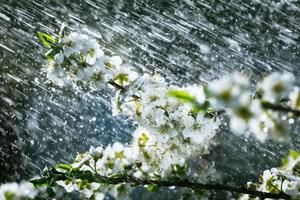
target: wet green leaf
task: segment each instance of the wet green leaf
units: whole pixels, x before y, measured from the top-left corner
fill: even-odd
[[[197,102],[195,97],[187,92],[182,90],[170,90],[168,93],[168,95],[184,102],[189,103],[193,103]]]
[[[65,172],[71,170],[72,168],[72,166],[68,164],[58,164],[58,165],[54,167],[57,171],[61,172]]]
[[[46,177],[42,177],[38,178],[30,179],[29,182],[30,182],[37,188],[43,187],[47,187],[49,184],[50,178]]]
[[[54,38],[50,35],[46,33],[38,32],[37,31],[37,35],[42,43],[44,45],[49,48],[50,48],[55,44],[57,43],[56,39]]]

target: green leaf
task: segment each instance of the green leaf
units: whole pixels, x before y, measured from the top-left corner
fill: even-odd
[[[187,92],[182,90],[170,90],[168,93],[168,95],[184,102],[190,103],[194,103],[197,102],[195,97]]]
[[[96,178],[95,177],[93,173],[89,171],[80,171],[79,169],[75,169],[73,168],[68,174],[69,176],[74,178],[77,179],[85,179],[89,181],[90,182],[94,182]]]
[[[55,38],[54,38],[50,35],[46,33],[38,32],[37,31],[37,35],[42,43],[44,45],[49,48],[51,48],[53,45],[54,44],[58,43],[57,42]]]
[[[72,166],[68,164],[58,164],[58,165],[54,167],[58,172],[66,172],[71,170],[72,168]]]
[[[49,185],[50,178],[48,177],[40,177],[38,178],[30,179],[29,182],[31,182],[36,188],[45,187]]]
[[[151,185],[147,185],[147,191],[149,192],[153,192],[158,191],[159,187],[158,185],[154,184],[149,184]]]
[[[297,159],[300,155],[300,153],[296,151],[292,150],[289,152],[289,157],[290,155],[293,159]]]

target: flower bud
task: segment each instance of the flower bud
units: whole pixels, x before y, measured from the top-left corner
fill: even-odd
[[[91,147],[89,151],[90,155],[95,159],[97,160],[101,158],[103,155],[103,148],[101,147],[96,147],[98,148]]]

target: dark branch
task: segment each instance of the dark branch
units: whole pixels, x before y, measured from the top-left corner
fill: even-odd
[[[125,93],[127,90],[127,88],[123,87],[125,86],[120,85],[112,80],[108,81],[107,83],[111,85],[117,89],[121,90],[122,93]],[[136,95],[133,95],[131,96],[135,99],[139,99],[140,97]]]
[[[126,88],[121,85],[118,84],[112,80],[111,80],[107,82],[109,84],[120,90],[122,91],[120,92],[125,92],[128,90]]]
[[[168,187],[172,186],[179,187],[184,187],[194,189],[200,189],[221,191],[227,191],[234,192],[240,194],[248,194],[254,197],[258,197],[261,199],[271,198],[272,199],[290,199],[292,197],[282,192],[276,193],[271,193],[265,192],[249,189],[245,187],[236,187],[227,185],[217,184],[206,184],[191,182],[188,180],[180,180],[174,181],[138,179],[131,175],[122,174],[118,174],[110,176],[101,176],[103,175],[93,173],[89,171],[84,171],[72,170],[68,172],[64,173],[58,171],[53,168],[51,168],[48,172],[47,176],[36,179],[32,179],[31,182],[35,185],[42,185],[50,181],[52,183],[59,180],[81,179],[86,179],[91,182],[95,182],[108,184],[115,185],[125,183],[131,184],[135,186],[156,185],[160,187]]]
[[[129,183],[136,185],[148,185],[152,184],[157,185],[161,187],[168,187],[173,186],[180,187],[184,187],[196,189],[215,190],[220,190],[234,192],[241,194],[248,194],[252,196],[258,197],[262,199],[268,198],[277,199],[291,199],[291,196],[288,195],[282,192],[280,193],[271,193],[263,192],[255,190],[251,190],[244,187],[235,187],[226,185],[216,184],[203,184],[199,183],[191,182],[187,180],[181,180],[174,182],[158,180],[144,180],[138,179],[132,176],[127,176],[116,178],[105,177],[98,175],[96,177],[100,182],[104,182],[112,184]]]
[[[263,108],[268,109],[274,110],[276,111],[289,112],[293,113],[296,117],[299,117],[300,115],[300,110],[296,110],[286,106],[279,104],[274,104],[267,102],[262,102],[262,104]]]

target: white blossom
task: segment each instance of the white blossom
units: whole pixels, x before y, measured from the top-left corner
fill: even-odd
[[[239,96],[248,88],[249,84],[249,80],[245,77],[236,72],[231,75],[225,76],[222,78],[209,83],[208,87],[213,97],[211,100],[211,103],[214,108],[219,109],[225,106],[234,107],[238,102]]]
[[[286,98],[288,94],[290,89],[293,84],[295,79],[293,75],[290,73],[285,73],[281,74],[276,72],[264,78],[260,85],[259,86],[263,93],[263,98],[268,101],[273,102],[280,100],[280,98]]]
[[[100,147],[94,148],[93,146],[91,147],[90,148],[89,152],[93,158],[98,159],[102,157],[103,155],[103,147],[99,146]]]
[[[38,190],[34,188],[33,184],[32,184],[28,182],[22,182],[20,183],[8,183],[1,185],[0,186],[0,199],[3,200],[21,200],[25,198],[29,199],[33,199],[37,196],[38,192]]]
[[[291,196],[291,199],[295,199],[295,200],[300,198],[300,178],[297,174],[298,166],[299,166],[300,158],[299,153],[294,151],[291,151],[289,155],[285,160],[283,164],[284,165],[279,168],[273,168],[270,170],[265,170],[263,173],[262,178],[259,184],[254,184],[256,190],[264,192],[272,193],[281,191],[286,194]],[[246,200],[252,199],[247,195],[243,195],[239,198],[241,199]],[[252,184],[254,183],[248,183],[248,185],[254,185]]]

